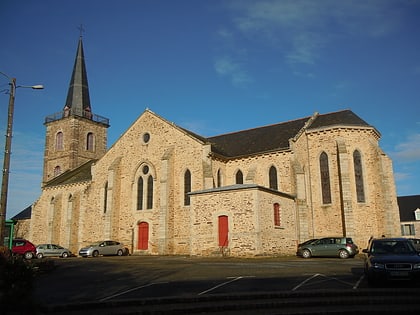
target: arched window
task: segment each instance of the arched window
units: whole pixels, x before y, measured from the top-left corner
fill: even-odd
[[[58,150],[62,150],[64,149],[63,142],[63,134],[61,131],[57,133],[56,136],[55,149]]]
[[[150,169],[148,165],[143,165],[141,170],[142,172],[137,181],[137,210],[149,209],[153,208],[153,177],[150,173]]]
[[[191,192],[191,172],[187,169],[184,175],[184,205],[190,205],[190,197],[187,193]]]
[[[91,132],[90,131],[87,135],[86,144],[86,150],[89,151],[93,151],[94,149],[94,134]]]
[[[54,169],[54,176],[57,176],[61,174],[61,167],[60,166],[56,166]]]
[[[238,170],[236,174],[236,184],[243,184],[243,174],[241,170]]]
[[[217,173],[217,187],[221,187],[222,185],[222,176],[220,168]]]
[[[361,155],[360,153],[357,149],[353,154],[354,172],[355,176],[356,192],[357,198],[357,202],[365,202],[365,195],[364,188],[363,175],[362,166]]]
[[[152,209],[153,207],[153,179],[152,175],[149,175],[147,182],[147,209]]]
[[[104,199],[103,210],[104,208],[103,212],[106,213],[107,211],[107,205],[108,189],[108,181],[107,181],[104,186]]]
[[[269,170],[269,188],[274,190],[278,190],[277,173],[277,171],[275,167],[273,166],[271,166]]]
[[[326,153],[322,152],[320,156],[320,170],[321,180],[322,200],[323,204],[327,204],[331,203],[331,194],[330,181],[329,168],[328,157]]]
[[[279,203],[275,203],[273,204],[274,216],[274,225],[277,226],[281,226],[280,208],[280,207]]]
[[[138,178],[137,189],[137,210],[143,210],[143,179],[141,176]]]

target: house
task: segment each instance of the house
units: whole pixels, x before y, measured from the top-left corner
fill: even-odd
[[[45,119],[46,135],[42,192],[32,208],[28,238],[35,243],[58,243],[77,253],[80,247],[97,240],[116,239],[127,245],[132,253],[142,255],[181,255],[202,256],[225,255],[236,256],[281,255],[294,254],[298,243],[309,238],[337,235],[352,237],[356,243],[363,244],[372,236],[389,235],[400,236],[400,220],[391,160],[379,146],[380,132],[349,109],[322,114],[316,112],[303,118],[210,137],[203,137],[171,122],[148,109],[144,110],[111,147],[107,149],[107,129],[110,125],[108,119],[96,113],[90,101],[82,39],[80,37],[66,103],[58,111]]]
[[[401,196],[397,198],[400,213],[401,227],[401,235],[405,237],[415,237],[420,238],[420,195],[413,195],[409,196]]]

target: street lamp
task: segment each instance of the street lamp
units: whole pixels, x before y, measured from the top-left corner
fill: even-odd
[[[0,246],[4,246],[6,213],[7,203],[9,172],[10,162],[11,146],[12,134],[13,118],[15,95],[16,89],[21,87],[22,88],[43,89],[43,85],[23,86],[16,86],[16,78],[12,78],[0,71],[0,73],[8,79],[10,87],[9,94],[8,116],[4,154],[3,169],[1,190],[0,209]]]

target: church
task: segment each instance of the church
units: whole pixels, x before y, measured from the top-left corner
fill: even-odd
[[[379,146],[380,132],[349,109],[328,113],[317,113],[290,121],[209,137],[203,137],[171,122],[146,108],[112,146],[107,149],[107,130],[110,125],[109,119],[97,114],[90,101],[82,38],[80,37],[66,101],[55,113],[46,117],[44,123],[46,128],[44,162],[41,194],[32,206],[32,211],[26,237],[34,243],[57,243],[77,253],[80,248],[94,241],[111,239],[121,242],[135,255],[174,255],[252,257],[261,256],[294,255],[298,243],[308,239],[329,236],[350,236],[362,249],[371,236],[400,236],[400,221],[392,162]]]

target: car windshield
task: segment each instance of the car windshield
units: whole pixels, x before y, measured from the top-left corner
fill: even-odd
[[[377,240],[372,243],[371,251],[373,254],[380,255],[388,255],[392,254],[399,255],[411,255],[416,254],[416,250],[415,249],[411,243],[407,241],[391,240]]]
[[[96,242],[89,245],[89,247],[93,247],[98,246],[103,242],[101,240],[100,242]]]

